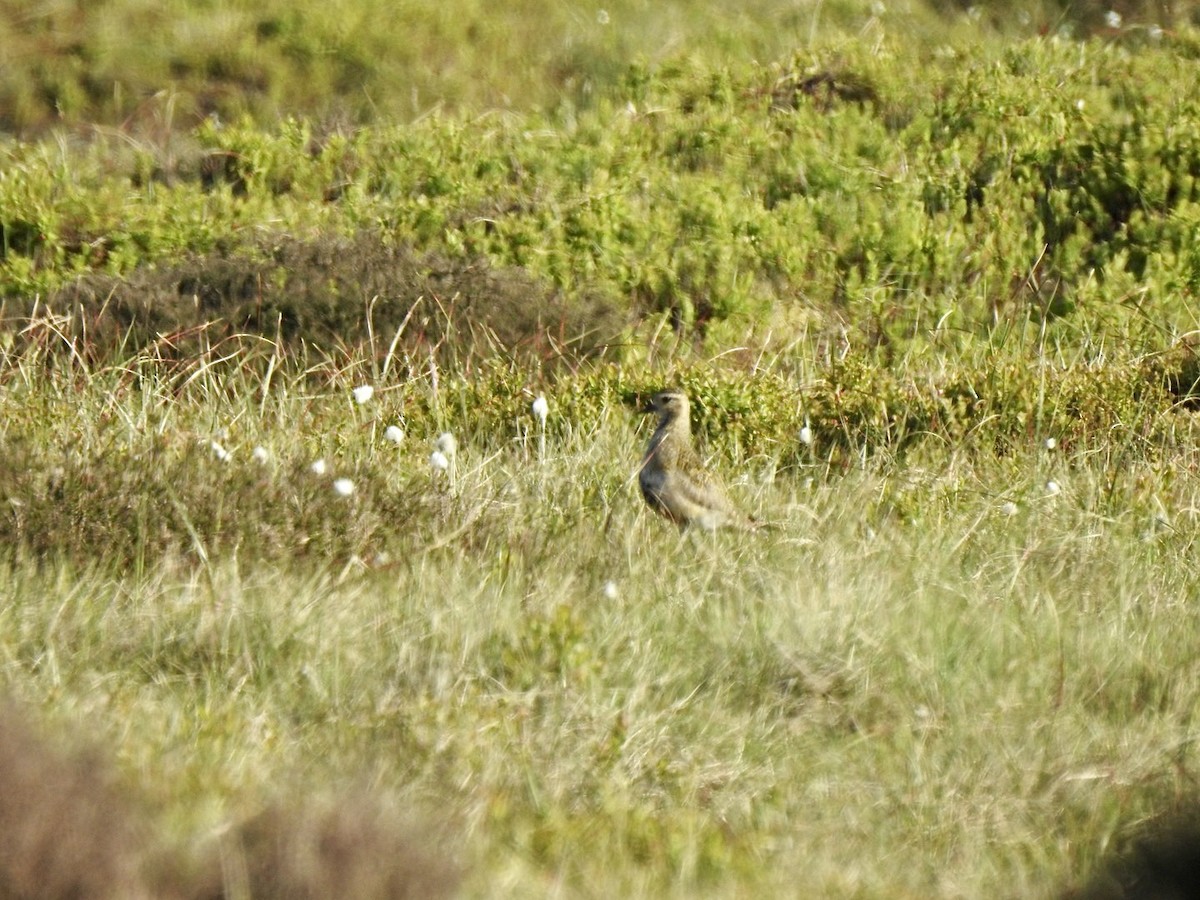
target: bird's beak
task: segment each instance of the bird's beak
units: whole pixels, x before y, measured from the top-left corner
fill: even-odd
[[[640,413],[649,414],[657,412],[653,403],[653,399],[649,399],[640,405],[639,409]]]

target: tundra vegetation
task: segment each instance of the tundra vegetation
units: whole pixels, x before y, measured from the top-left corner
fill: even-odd
[[[0,9],[0,673],[7,704],[0,721],[0,880],[18,896],[252,896],[1039,897],[1132,884],[1160,821],[1193,838],[1199,607],[1196,301],[1200,283],[1200,33],[1184,11],[1153,3],[750,2],[404,3],[4,3]],[[650,427],[635,407],[665,385],[686,390],[703,457],[766,527],[755,534],[680,534],[643,509],[635,472]]]

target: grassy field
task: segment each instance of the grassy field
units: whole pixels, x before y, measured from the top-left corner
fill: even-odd
[[[346,0],[325,3],[233,0],[147,4],[131,0],[110,0],[96,7],[65,0],[1,0],[0,37],[7,63],[0,73],[0,127],[33,134],[58,125],[89,129],[96,125],[138,135],[162,133],[214,114],[226,119],[298,114],[345,125],[392,119],[408,120],[442,110],[587,108],[617,92],[628,64],[639,58],[653,65],[686,57],[706,65],[776,59],[799,47],[820,46],[835,38],[864,36],[875,41],[887,31],[918,43],[934,44],[953,32],[1031,35],[1059,31],[1080,36],[1107,29],[1105,3],[1032,0],[1018,3],[982,2],[973,6],[942,0],[930,6],[913,0],[886,3],[840,0],[798,3],[756,0],[733,5],[682,0],[563,3],[521,0],[497,8],[469,0],[442,5]],[[1175,17],[1160,3],[1125,0],[1117,5],[1134,27],[1186,25],[1186,6]],[[154,41],[133,39],[151,33]]]
[[[460,442],[453,480],[430,469],[433,430],[410,433],[396,446],[382,432],[429,382],[381,379],[367,404],[353,400],[348,362],[318,391],[305,376],[253,380],[228,362],[134,385],[127,367],[87,373],[10,363],[5,374],[6,451],[24,421],[41,441],[7,486],[3,669],[10,694],[97,742],[176,842],[192,844],[267,803],[363,783],[446,830],[469,896],[612,894],[652,896],[1047,896],[1145,817],[1171,807],[1192,789],[1191,721],[1199,671],[1192,648],[1197,492],[1193,443],[1169,410],[1177,440],[1150,453],[1140,437],[1115,431],[1095,448],[1049,447],[1040,435],[998,457],[987,448],[939,443],[904,461],[878,447],[859,465],[832,470],[818,440],[809,460],[780,473],[778,453],[721,457],[739,501],[775,526],[766,533],[681,536],[643,510],[631,484],[643,428],[617,403],[593,418],[570,415],[570,393],[552,394],[545,447],[528,412],[491,431],[472,430],[469,406],[446,411]],[[354,481],[350,497],[333,487],[341,476]]]
[[[27,48],[0,80],[9,137],[0,146],[0,681],[0,895],[105,897],[1062,897],[1106,871],[1111,897],[1144,872],[1138,843],[1163,822],[1194,838],[1197,554],[1196,292],[1200,285],[1200,103],[1191,87],[1198,41],[1189,23],[1136,6],[928,8],[914,4],[763,3],[734,14],[706,4],[516,5],[494,19],[467,2],[398,15],[373,4],[180,4],[161,12],[130,4],[5,6],[0,47]],[[762,531],[682,535],[643,507],[635,475],[652,424],[636,412],[646,395],[670,384],[691,395],[701,452]],[[121,35],[152,20],[175,37],[124,55]]]

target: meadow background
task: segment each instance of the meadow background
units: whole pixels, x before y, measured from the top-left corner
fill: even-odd
[[[0,682],[0,893],[42,897],[754,896],[967,897],[1143,896],[1149,857],[1186,875],[1195,841],[1197,652],[1196,293],[1200,285],[1200,32],[1190,4],[823,2],[404,3],[72,2],[0,3]],[[644,396],[669,384],[689,391],[701,450],[742,505],[771,526],[755,534],[681,535],[642,507],[635,473],[650,424],[635,412]]]

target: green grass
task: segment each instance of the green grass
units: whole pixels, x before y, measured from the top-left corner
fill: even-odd
[[[885,35],[902,35],[906,41],[933,46],[958,37],[1060,33],[1067,36],[1113,35],[1104,18],[1110,5],[1094,1],[1030,0],[1020,3],[981,2],[968,7],[948,0],[873,3],[857,0],[798,3],[757,0],[736,5],[685,0],[649,4],[638,0],[568,4],[523,0],[498,9],[467,0],[438,6],[359,0],[332,2],[176,2],[152,6],[127,0],[87,6],[56,0],[30,5],[10,0],[0,4],[0,49],[8,62],[0,79],[0,128],[29,135],[62,126],[85,130],[97,125],[136,135],[161,135],[214,114],[229,120],[248,113],[263,122],[288,113],[341,123],[415,119],[435,110],[556,109],[569,113],[612,97],[634,59],[654,66],[685,54],[706,65],[778,58],[792,50],[840,40],[876,42]],[[1124,29],[1138,35],[1150,26],[1184,26],[1193,20],[1188,9],[1171,10],[1155,2],[1120,3]]]
[[[554,338],[588,352],[622,343],[629,326],[658,315],[714,354],[736,346],[786,345],[816,332],[879,352],[885,361],[929,345],[966,345],[1045,324],[1044,341],[1070,346],[1092,334],[1140,352],[1161,350],[1197,324],[1191,306],[1200,270],[1194,237],[1200,195],[1200,145],[1186,137],[1200,122],[1195,95],[1174,90],[1193,70],[1194,40],[1188,31],[1151,41],[1131,35],[1082,43],[1045,38],[933,47],[888,34],[877,44],[822,45],[769,62],[630,64],[613,98],[571,116],[543,112],[434,115],[411,124],[330,130],[293,118],[266,129],[250,121],[205,124],[155,140],[13,142],[0,148],[8,174],[0,184],[0,276],[6,316],[25,317],[49,306],[77,337],[90,327],[101,351],[130,327],[130,345],[217,319],[224,327],[331,344],[358,342],[368,307],[384,330],[396,329],[422,303],[408,337],[420,337],[425,320],[494,331],[502,347]]]
[[[0,687],[16,706],[0,709],[0,881],[52,896],[223,896],[707,897],[1055,897],[1103,867],[1164,814],[1195,809],[1197,443],[1195,350],[1200,153],[1194,30],[1126,3],[1119,28],[1099,4],[963,10],[900,4],[762,2],[738,7],[698,3],[414,7],[340,4],[0,5],[0,105],[15,136],[0,148]],[[682,535],[643,507],[635,474],[651,425],[633,411],[648,393],[671,384],[689,392],[702,453],[765,528],[755,534]],[[446,430],[459,442],[451,471],[435,472],[429,456]],[[540,393],[551,405],[543,431],[530,409]],[[164,39],[126,45],[153,26]]]
[[[1140,435],[1115,427],[1102,442],[1049,449],[1033,434],[1001,455],[968,441],[929,440],[905,455],[886,443],[861,448],[860,464],[830,466],[819,432],[809,457],[771,479],[784,460],[764,447],[711,442],[740,502],[773,525],[761,535],[682,536],[645,510],[632,483],[645,426],[616,401],[591,414],[552,387],[545,457],[526,400],[484,429],[444,385],[443,420],[401,417],[433,383],[383,380],[367,405],[349,397],[365,361],[330,362],[324,378],[276,369],[270,383],[256,355],[157,381],[149,369],[135,386],[132,366],[83,373],[13,357],[3,372],[6,448],[28,427],[42,440],[6,489],[5,527],[15,551],[5,563],[0,658],[8,691],[64,724],[83,722],[181,844],[255,810],[289,787],[365,779],[420,814],[451,823],[468,896],[571,894],[729,896],[796,890],[815,896],[1044,896],[1091,865],[1122,830],[1189,789],[1191,704],[1200,674],[1192,650],[1196,489],[1186,413],[1144,406],[1132,412],[1173,433],[1150,455]],[[427,458],[440,427],[454,428],[461,440],[455,483],[433,475]],[[410,433],[399,447],[383,440],[383,427],[402,420]],[[330,482],[343,473],[357,484],[350,499],[335,495]],[[319,455],[331,465],[323,477],[307,469]],[[265,466],[249,454],[256,444],[271,449]],[[209,445],[216,437],[233,457],[222,462]]]
[[[649,4],[632,0],[567,5],[529,0],[494,8],[466,1],[445,5],[348,0],[332,3],[178,2],[151,7],[127,0],[89,7],[53,0],[33,7],[12,1],[0,3],[0,49],[8,62],[0,79],[0,128],[32,134],[59,125],[83,129],[98,124],[137,134],[160,134],[215,114],[230,120],[248,112],[263,121],[285,112],[345,123],[420,117],[435,109],[581,108],[611,95],[630,61],[640,58],[652,64],[686,53],[704,61],[770,59],[820,39],[887,27],[934,34],[965,19],[957,10],[939,20],[922,4],[892,4],[880,21],[867,3],[856,0],[807,4],[759,0],[736,7],[688,0]],[[1062,19],[1050,3],[1044,11],[1034,5],[1024,31]],[[1069,20],[1087,19],[1087,11],[1074,9]],[[136,39],[151,32],[155,41]]]

